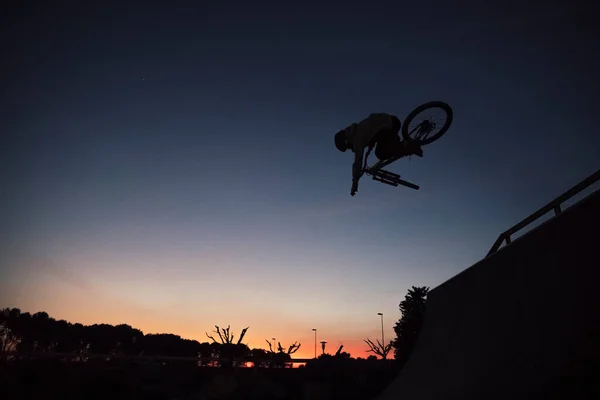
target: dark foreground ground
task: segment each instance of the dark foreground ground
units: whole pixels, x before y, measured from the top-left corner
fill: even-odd
[[[0,398],[5,400],[14,399],[233,399],[301,399],[305,400],[322,399],[373,399],[393,380],[397,373],[394,365],[380,362],[359,365],[341,362],[331,365],[309,366],[305,368],[283,369],[248,368],[225,369],[221,368],[199,367],[185,363],[180,364],[120,363],[97,362],[71,363],[51,359],[4,361],[0,366]]]

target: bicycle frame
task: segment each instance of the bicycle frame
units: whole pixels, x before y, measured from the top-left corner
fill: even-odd
[[[363,172],[366,172],[367,174],[371,174],[375,173],[380,170],[384,167],[396,161],[405,156],[403,155],[397,156],[389,159],[383,160],[378,161],[376,164],[369,168],[367,166],[367,161],[369,154],[370,156],[371,149],[369,149],[365,157],[363,168]],[[435,128],[435,124],[428,125],[432,123],[428,121],[423,121],[412,130],[408,135],[411,135],[418,130],[417,137],[419,139],[423,138],[421,135],[429,133],[431,129]]]
[[[371,167],[366,167],[366,163],[367,159],[365,157],[365,167],[366,171],[370,174],[374,173],[380,170],[384,167],[396,161],[403,157],[397,156],[399,157],[389,158],[391,159],[381,160],[379,161]]]
[[[366,155],[361,173],[361,178],[363,174],[371,175],[373,179],[383,183],[397,187],[399,184],[416,190],[420,190],[419,186],[404,180],[400,179],[400,175],[381,169],[385,166],[403,157],[399,156],[377,162],[373,167],[367,167],[367,161],[371,151],[371,149],[369,149]]]

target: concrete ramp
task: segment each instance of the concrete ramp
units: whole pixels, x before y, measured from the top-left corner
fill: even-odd
[[[600,274],[600,191],[597,191],[555,217],[522,236],[503,248],[430,291],[425,319],[417,344],[399,376],[381,395],[380,399],[424,400],[435,399],[512,399],[593,398],[600,398],[598,390],[599,374],[600,307],[598,281]]]

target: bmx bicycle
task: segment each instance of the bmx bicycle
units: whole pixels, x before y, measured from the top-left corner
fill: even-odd
[[[453,110],[447,103],[439,101],[432,101],[423,104],[417,107],[409,113],[403,122],[401,132],[403,141],[416,141],[421,147],[432,143],[444,135],[449,128],[453,120]],[[371,167],[367,166],[368,157],[372,149],[371,147],[367,153],[365,158],[361,175],[365,174],[372,177],[375,180],[395,187],[402,185],[419,191],[419,186],[401,179],[401,175],[382,169],[386,166],[407,155],[408,154],[399,154],[391,158],[379,161]],[[436,118],[432,116],[426,117],[427,114],[435,114]],[[440,116],[446,118],[440,122]]]

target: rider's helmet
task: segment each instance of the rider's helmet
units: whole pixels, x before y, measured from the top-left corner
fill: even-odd
[[[335,145],[338,150],[342,152],[345,152],[349,147],[348,148],[348,143],[346,137],[346,133],[344,130],[340,130],[342,131],[337,132],[334,137],[335,141]]]

